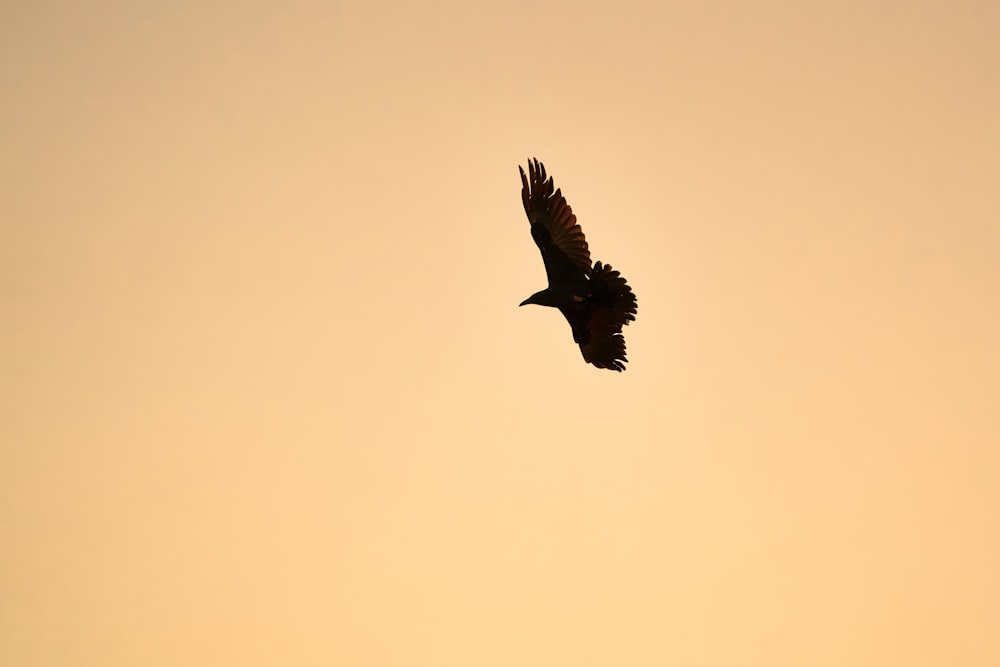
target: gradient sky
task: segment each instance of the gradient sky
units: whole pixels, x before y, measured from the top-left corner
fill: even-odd
[[[997,666],[1000,655],[1000,6],[992,1],[738,2],[107,2],[6,2],[0,10],[0,528],[0,660],[4,665],[654,666]],[[531,155],[543,160],[585,228],[593,256],[622,270],[639,298],[638,320],[626,330],[631,366],[621,375],[586,366],[558,312],[516,305],[546,282],[520,203],[517,167]]]

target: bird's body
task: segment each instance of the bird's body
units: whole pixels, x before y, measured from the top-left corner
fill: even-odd
[[[536,160],[531,160],[527,176],[519,166],[522,184],[522,200],[531,228],[531,234],[541,252],[550,285],[527,299],[520,305],[534,304],[558,308],[570,324],[575,342],[580,346],[584,359],[599,368],[621,371],[625,369],[626,357],[622,327],[635,319],[637,304],[634,293],[618,272],[598,261],[592,265],[586,239],[561,191],[555,190],[552,178],[547,178],[544,166]]]

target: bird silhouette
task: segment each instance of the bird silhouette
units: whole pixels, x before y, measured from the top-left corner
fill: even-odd
[[[637,312],[637,299],[622,274],[599,261],[592,265],[586,238],[571,208],[537,159],[528,161],[528,174],[519,166],[522,185],[522,200],[530,225],[532,237],[540,250],[548,279],[548,287],[532,295],[519,305],[533,304],[558,308],[570,324],[574,340],[580,347],[584,360],[597,367],[617,371],[625,371],[626,347],[621,328],[634,320]]]

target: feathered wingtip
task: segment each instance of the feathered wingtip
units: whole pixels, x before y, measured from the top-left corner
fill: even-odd
[[[530,157],[527,161],[530,180],[533,183],[538,182],[543,183],[548,179],[544,165],[536,158]],[[523,179],[524,177],[524,171],[519,164],[519,169]]]
[[[539,215],[546,209],[546,200],[553,195],[553,181],[548,178],[543,164],[535,158],[528,158],[528,171],[527,175],[522,167],[518,164],[522,185],[522,203],[530,223],[534,224],[538,219]]]

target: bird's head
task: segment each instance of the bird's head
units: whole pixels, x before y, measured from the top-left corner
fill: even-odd
[[[531,304],[557,308],[566,307],[571,307],[578,304],[585,299],[589,286],[586,282],[564,282],[547,288],[533,294],[521,303],[520,306]]]
[[[556,296],[550,288],[548,288],[535,293],[520,303],[520,306],[531,304],[546,306],[557,306],[555,298]]]
[[[533,294],[533,295],[529,297],[520,303],[519,306],[522,306],[531,304],[535,304],[537,303],[536,298],[537,294]]]
[[[554,307],[559,307],[564,301],[562,293],[558,290],[553,289],[550,287],[533,294],[522,302],[520,306],[531,304]]]

